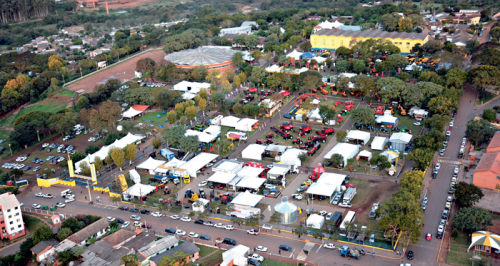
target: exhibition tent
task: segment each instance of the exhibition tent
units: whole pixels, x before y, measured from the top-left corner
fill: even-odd
[[[221,131],[221,127],[219,126],[212,125],[210,126],[202,132],[204,132],[204,133],[217,136],[220,135]]]
[[[337,190],[336,191],[336,186],[331,184],[313,183],[312,183],[306,191],[307,194],[322,196],[331,197]]]
[[[207,89],[209,89],[211,84],[209,83],[202,83],[185,81],[181,81],[181,82],[173,86],[171,90],[181,91],[185,92],[190,91],[194,93],[198,93],[202,88]]]
[[[381,124],[391,125],[393,126],[397,125],[398,122],[398,118],[391,115],[391,111],[390,110],[386,110],[384,113],[384,115],[376,117],[375,122]]]
[[[316,214],[313,214],[309,216],[307,220],[307,226],[311,225],[311,227],[317,229],[321,229],[321,228],[324,223],[324,217],[320,215]]]
[[[400,151],[404,151],[406,149],[406,145],[408,145],[412,138],[412,135],[404,132],[399,132],[391,135],[389,142],[391,143],[391,149]]]
[[[130,197],[137,197],[141,198],[146,196],[150,193],[156,190],[156,188],[155,186],[147,185],[139,183],[136,183],[136,184],[126,190],[123,194]]]
[[[240,118],[232,116],[226,116],[221,119],[221,125],[223,126],[232,127],[230,128],[235,127],[235,126],[240,119]]]
[[[383,137],[375,136],[371,144],[371,149],[374,150],[380,150],[380,151],[384,150],[385,145],[387,144],[388,140],[386,137]]]
[[[281,72],[281,68],[277,65],[273,65],[269,67],[268,67],[265,69],[267,73],[268,72]]]
[[[238,176],[243,177],[258,177],[264,170],[264,168],[260,168],[247,166],[247,167],[242,168],[241,170],[236,173]]]
[[[274,165],[268,172],[268,177],[272,179],[276,179],[280,176],[286,177],[285,176],[288,172],[290,169],[290,165],[280,164],[274,164]]]
[[[249,118],[244,118],[240,120],[234,126],[236,130],[243,131],[253,131],[253,129],[254,125],[258,123],[258,120]]]
[[[217,137],[217,135],[212,135],[202,132],[202,134],[198,135],[198,140],[199,142],[208,143],[213,142]]]
[[[298,158],[300,154],[305,154],[308,152],[305,150],[293,148],[287,150],[281,155],[280,160],[283,163],[288,165],[292,165],[301,166],[302,161]]]
[[[255,144],[251,144],[243,150],[241,154],[242,158],[245,159],[262,160],[262,155],[266,149],[266,147],[265,145]]]
[[[233,204],[243,205],[247,206],[254,207],[265,197],[261,195],[256,195],[251,193],[247,191],[240,193],[230,202]]]
[[[266,178],[250,177],[245,177],[238,183],[235,185],[238,187],[253,189],[257,190],[266,182]]]
[[[197,171],[218,157],[218,155],[210,153],[206,153],[202,152],[193,158],[189,161],[182,165],[182,168],[186,170],[187,174],[188,174],[192,177],[197,177]]]
[[[305,52],[307,53],[303,53],[301,56],[302,59],[309,59],[314,57],[318,54],[310,52]]]
[[[207,179],[208,182],[211,182],[223,184],[227,184],[236,177],[236,174],[231,173],[219,172],[215,172],[212,176]]]
[[[128,110],[123,113],[122,112],[122,117],[127,118],[133,118],[141,114],[142,113],[144,112],[142,111],[136,110],[131,107]]]
[[[294,58],[296,60],[300,60],[300,55],[301,57],[302,53],[297,51],[295,48],[294,51],[293,51],[286,56],[288,58]]]
[[[351,144],[345,143],[339,143],[323,157],[325,158],[323,159],[331,159],[331,157],[335,154],[339,154],[343,156],[344,160],[344,165],[347,165],[347,160],[351,158],[354,158],[359,151],[359,149],[358,145]]]
[[[366,145],[369,142],[370,138],[370,134],[371,133],[357,130],[350,130],[347,135],[347,139],[354,141],[357,143],[361,142],[362,145]]]
[[[136,169],[141,169],[148,170],[149,172],[149,174],[154,174],[154,170],[159,166],[165,164],[166,162],[161,160],[157,160],[150,157],[147,157],[149,158],[137,166],[136,165]]]
[[[194,130],[193,130],[190,129],[186,130],[185,134],[183,135],[187,137],[188,136],[198,136],[202,134],[202,132]]]
[[[215,172],[220,172],[218,171],[229,173],[233,173],[235,174],[242,169],[243,162],[236,161],[225,159],[219,162],[212,167],[212,171]]]
[[[174,157],[173,159],[172,159],[167,163],[163,165],[158,166],[154,171],[156,172],[154,173],[167,173],[168,171],[181,168],[181,166],[187,161],[182,161]]]
[[[368,162],[372,157],[372,153],[366,150],[361,151],[358,155],[358,158],[362,158],[364,159],[365,159],[365,157]]]

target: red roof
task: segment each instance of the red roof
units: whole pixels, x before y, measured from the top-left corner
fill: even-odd
[[[500,146],[500,132],[496,132],[498,133],[495,133],[488,146],[487,147],[487,151],[488,149],[492,149],[499,148]]]
[[[484,171],[490,171],[498,175],[500,175],[500,153],[496,152],[498,153],[485,153],[479,162],[477,166],[475,171],[477,172]]]
[[[134,105],[132,108],[135,110],[140,111],[144,111],[150,107],[147,105]]]

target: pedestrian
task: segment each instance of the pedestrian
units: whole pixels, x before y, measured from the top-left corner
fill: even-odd
[[[86,197],[85,195],[85,199],[86,201]]]
[[[281,230],[278,230],[279,234],[281,233]]]
[[[399,250],[397,250],[397,255],[401,255],[399,253]]]
[[[30,190],[31,191],[32,191],[31,187]]]

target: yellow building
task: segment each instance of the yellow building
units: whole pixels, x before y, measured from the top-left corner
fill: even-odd
[[[428,36],[424,33],[389,32],[378,30],[370,30],[358,31],[346,30],[324,29],[311,35],[311,41],[312,49],[335,50],[342,46],[347,47],[352,47],[351,43],[352,39],[356,39],[357,42],[366,40],[367,39],[383,39],[391,41],[396,46],[400,49],[402,54],[410,54],[412,47],[419,43],[422,45],[428,41]]]
[[[453,21],[452,24],[467,24],[465,25],[479,24],[480,22],[481,15],[461,15],[457,14],[457,16],[453,17],[451,17]],[[445,21],[449,19],[444,19],[440,21]]]

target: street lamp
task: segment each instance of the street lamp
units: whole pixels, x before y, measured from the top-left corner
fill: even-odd
[[[38,140],[40,143],[39,131],[38,129],[37,132]]]
[[[9,142],[9,147],[11,155],[12,156],[11,144]]]

